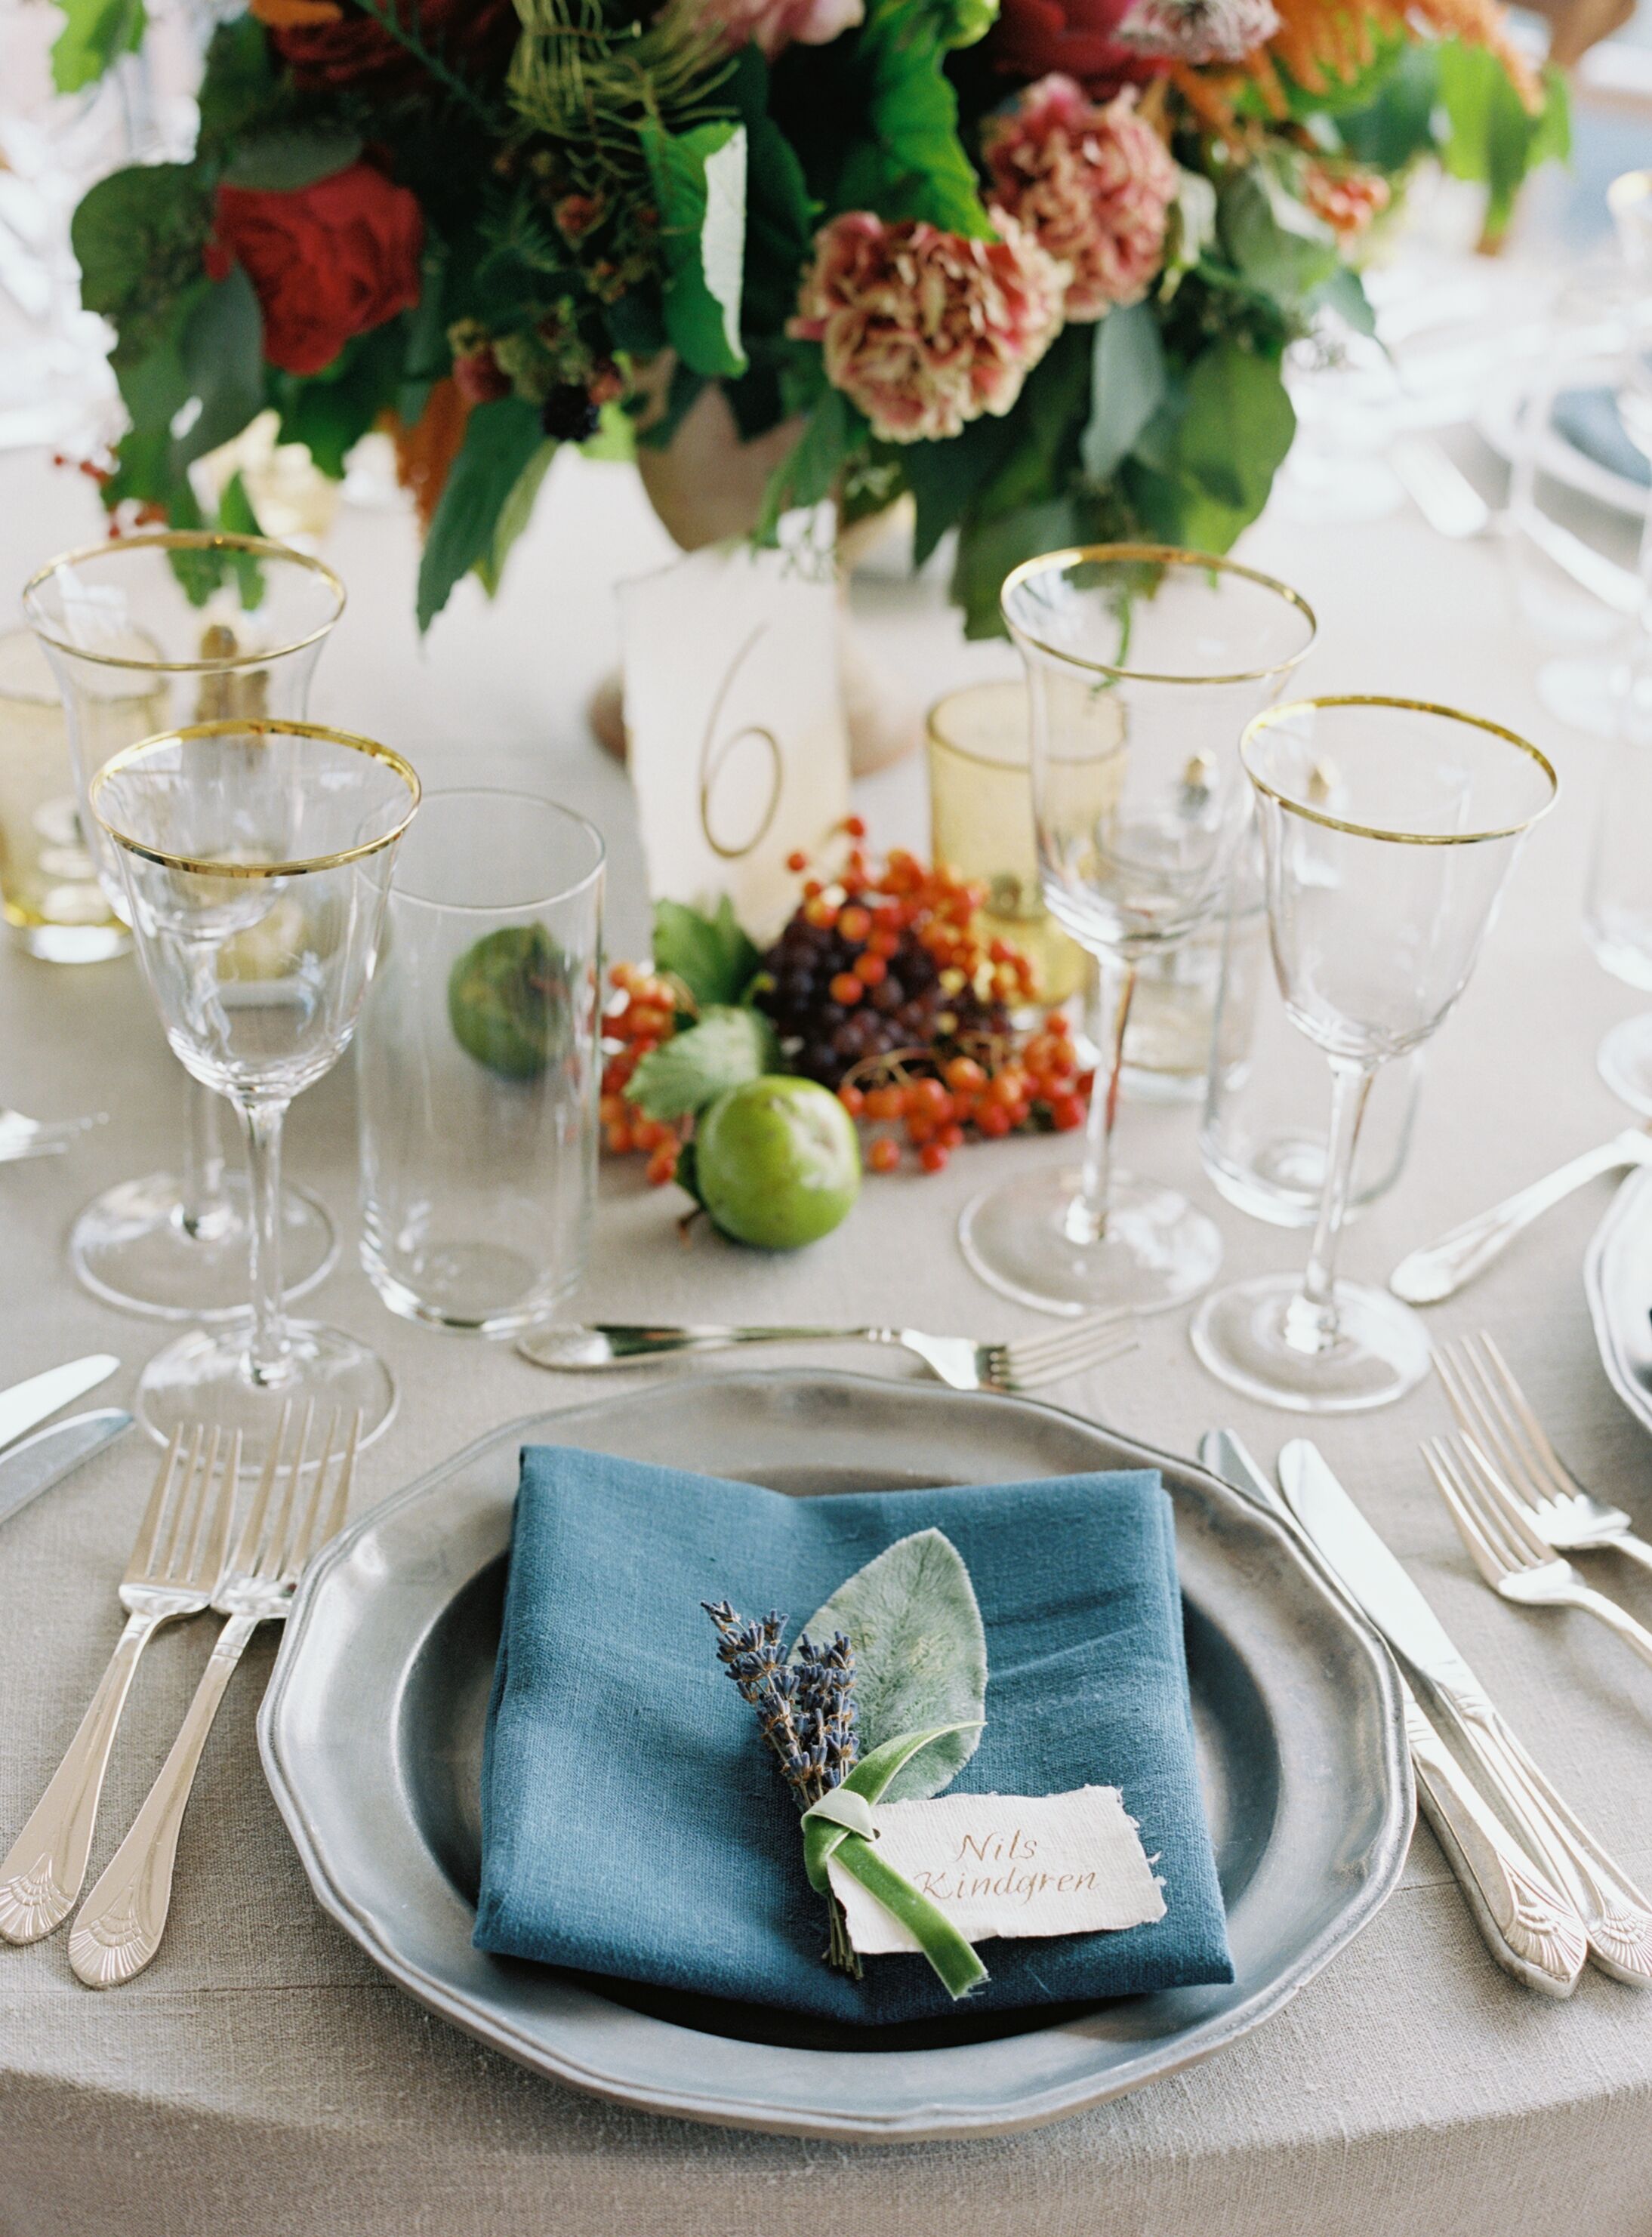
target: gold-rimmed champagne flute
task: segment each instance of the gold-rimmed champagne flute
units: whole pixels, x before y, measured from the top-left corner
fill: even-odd
[[[1219,906],[1251,796],[1238,760],[1238,739],[1246,720],[1273,696],[1311,647],[1316,629],[1311,608],[1288,586],[1230,560],[1168,547],[1118,544],[1054,551],[1014,570],[1002,586],[1001,610],[1024,663],[1030,703],[1032,795],[1042,893],[1051,917],[1097,960],[1099,986],[1098,1068],[1081,1169],[1040,1166],[981,1194],[964,1209],[959,1235],[968,1263],[990,1284],[1018,1300],[1059,1313],[1166,1310],[1206,1288],[1220,1264],[1216,1226],[1168,1185],[1114,1170],[1111,1155],[1124,1040],[1137,970],[1211,920]]]
[[[1326,1180],[1305,1274],[1242,1281],[1204,1300],[1191,1330],[1196,1355],[1220,1379],[1250,1396],[1299,1412],[1351,1412],[1394,1401],[1424,1376],[1431,1355],[1420,1316],[1386,1292],[1338,1281],[1337,1255],[1362,1116],[1378,1068],[1424,1043],[1464,993],[1523,837],[1556,799],[1558,781],[1544,756],[1517,734],[1483,719],[1430,703],[1372,695],[1301,700],[1261,713],[1246,729],[1240,755],[1258,801],[1272,959],[1291,1021],[1326,1053],[1333,1080]]]
[[[139,956],[170,1045],[193,1078],[235,1104],[246,1138],[253,1208],[252,1315],[222,1330],[188,1333],[150,1361],[139,1381],[135,1408],[150,1433],[163,1442],[187,1422],[241,1433],[246,1465],[261,1463],[290,1402],[360,1418],[363,1442],[384,1429],[394,1407],[390,1371],[369,1346],[333,1327],[287,1319],[282,1302],[279,1201],[281,1127],[290,1100],[331,1069],[350,1041],[376,954],[395,849],[419,803],[419,780],[402,756],[366,738],[306,724],[232,718],[165,734],[119,752],[91,780],[90,808],[121,868]]]
[[[23,588],[23,612],[52,669],[63,708],[82,828],[109,905],[122,920],[129,906],[120,866],[87,809],[89,782],[113,755],[147,735],[236,714],[301,719],[318,655],[346,604],[342,583],[321,561],[262,538],[169,530],[125,536],[47,561]],[[171,1320],[223,1320],[245,1310],[251,1218],[244,1176],[224,1170],[215,1097],[190,1081],[182,1156],[175,1172],[153,1172],[105,1191],[82,1211],[69,1231],[69,1263],[85,1288],[121,1309]],[[281,1198],[284,1257],[289,1296],[302,1296],[329,1271],[339,1249],[330,1218],[316,1198],[289,1185]]]

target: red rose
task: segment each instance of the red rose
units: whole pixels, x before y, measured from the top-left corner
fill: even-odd
[[[294,374],[314,374],[332,363],[347,341],[417,304],[424,223],[416,197],[369,165],[360,162],[300,190],[281,192],[221,186],[217,192],[214,236],[206,251],[207,269],[217,280],[239,262],[253,284],[263,314],[263,353],[269,363]]]
[[[1031,82],[1056,71],[1077,81],[1094,99],[1105,100],[1126,84],[1142,82],[1171,68],[1168,56],[1146,55],[1114,36],[1133,0],[1001,0],[1001,13],[983,47],[999,74]]]
[[[359,7],[333,0],[254,0],[253,10],[269,28],[272,44],[301,87],[311,89],[370,85],[381,92],[416,84],[425,74],[421,64],[383,25]],[[512,0],[394,0],[398,19],[415,23],[422,43],[461,73],[497,77],[508,62],[520,27]]]

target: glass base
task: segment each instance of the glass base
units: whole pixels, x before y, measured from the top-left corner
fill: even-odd
[[[513,1336],[551,1317],[578,1286],[575,1278],[548,1288],[540,1261],[499,1245],[482,1244],[437,1244],[426,1246],[406,1266],[406,1279],[387,1265],[364,1240],[360,1261],[382,1303],[397,1316],[437,1329],[499,1338]]]
[[[1597,1070],[1604,1082],[1617,1098],[1642,1117],[1652,1118],[1652,1013],[1642,1013],[1622,1022],[1608,1033],[1600,1044],[1596,1058]]]
[[[1312,1326],[1299,1327],[1300,1277],[1279,1274],[1232,1285],[1206,1298],[1193,1317],[1190,1333],[1196,1356],[1218,1379],[1249,1397],[1294,1412],[1332,1414],[1364,1410],[1397,1401],[1425,1378],[1431,1361],[1428,1336],[1419,1316],[1384,1291],[1339,1283],[1337,1287],[1338,1332],[1322,1349],[1314,1349]]]
[[[74,925],[8,919],[11,940],[25,953],[36,960],[62,964],[79,964],[108,960],[126,955],[131,947],[130,931],[118,924]]]
[[[1127,1310],[1143,1314],[1171,1310],[1206,1289],[1220,1265],[1222,1245],[1216,1226],[1172,1188],[1115,1171],[1107,1232],[1095,1242],[1074,1238],[1067,1228],[1080,1184],[1080,1174],[1072,1170],[1026,1174],[979,1195],[967,1205],[960,1218],[959,1237],[964,1257],[976,1275],[1001,1293],[1040,1310],[1074,1316],[1099,1311]]]
[[[197,1423],[243,1435],[242,1469],[261,1468],[278,1430],[283,1407],[292,1402],[295,1419],[314,1401],[319,1430],[329,1422],[336,1408],[347,1426],[358,1409],[361,1415],[360,1444],[369,1444],[387,1429],[398,1402],[395,1384],[387,1366],[367,1345],[338,1330],[306,1321],[290,1323],[292,1349],[287,1371],[277,1383],[263,1387],[252,1380],[246,1349],[250,1324],[244,1311],[240,1325],[217,1332],[194,1331],[172,1343],[148,1363],[138,1382],[135,1410],[147,1432],[163,1446],[181,1427],[188,1432]]]
[[[71,1269],[84,1288],[106,1303],[132,1313],[168,1320],[218,1322],[247,1316],[251,1283],[246,1176],[232,1171],[223,1180],[228,1211],[193,1235],[184,1228],[180,1184],[172,1174],[154,1174],[110,1188],[82,1211],[69,1233],[69,1253]],[[314,1196],[288,1185],[283,1191],[282,1260],[289,1302],[309,1292],[331,1271],[340,1248],[329,1214]]]

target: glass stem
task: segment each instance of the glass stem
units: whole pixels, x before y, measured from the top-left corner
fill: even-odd
[[[213,1240],[231,1217],[223,1188],[224,1166],[218,1111],[218,1096],[202,1084],[187,1076],[184,1154],[181,1184],[181,1215],[185,1233],[193,1240]]]
[[[279,1387],[288,1374],[291,1344],[282,1303],[283,1286],[281,1257],[281,1150],[286,1102],[260,1103],[238,1106],[247,1143],[251,1209],[251,1274],[253,1326],[248,1353],[252,1381],[261,1388]]]
[[[1332,1058],[1332,1096],[1325,1180],[1308,1260],[1300,1290],[1287,1309],[1284,1334],[1292,1349],[1311,1355],[1321,1355],[1333,1345],[1338,1334],[1334,1269],[1349,1196],[1359,1132],[1377,1066],[1345,1059]]]
[[[1093,1244],[1105,1237],[1111,1198],[1112,1140],[1120,1098],[1125,1037],[1137,977],[1135,964],[1119,956],[1104,952],[1097,955],[1096,1043],[1103,1059],[1096,1072],[1090,1100],[1080,1193],[1068,1208],[1065,1232],[1076,1244]]]

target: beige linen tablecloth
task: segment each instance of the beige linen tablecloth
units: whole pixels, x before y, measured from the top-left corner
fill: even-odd
[[[171,1930],[159,1962],[128,1989],[93,1995],[69,1976],[62,1938],[0,1955],[0,2232],[6,2237],[715,2237],[756,2227],[945,2237],[1508,2237],[1510,2232],[1643,2237],[1652,2229],[1652,2001],[1590,1971],[1561,2007],[1515,1989],[1487,1957],[1428,1832],[1419,1831],[1403,1885],[1366,1933],[1259,2033],[1198,2069],[1067,2122],[1001,2142],[869,2148],[771,2139],[636,2115],[533,2077],[426,2015],[390,1986],[314,1905],[257,1769],[253,1718],[274,1642],[256,1647],[219,1718],[183,1836]],[[1475,984],[1434,1049],[1410,1171],[1348,1242],[1349,1270],[1379,1277],[1404,1249],[1624,1123],[1592,1068],[1596,1039],[1635,999],[1598,972],[1578,936],[1582,875],[1603,750],[1548,722],[1531,695],[1533,650],[1509,619],[1494,546],[1449,546],[1404,516],[1351,531],[1261,524],[1247,552],[1300,585],[1323,617],[1313,683],[1451,700],[1534,733],[1562,766],[1565,799],[1526,854]],[[476,772],[539,780],[599,821],[612,846],[611,953],[639,953],[646,916],[623,779],[586,742],[579,709],[615,642],[610,584],[668,556],[627,471],[565,460],[492,611],[466,584],[421,652],[412,627],[413,537],[404,518],[347,512],[329,545],[353,603],[317,674],[316,716],[371,729],[411,754],[429,782]],[[101,1309],[67,1275],[63,1231],[94,1188],[167,1162],[175,1144],[180,1082],[130,963],[64,971],[0,954],[0,1097],[43,1115],[107,1107],[112,1122],[63,1159],[0,1170],[0,1380],[102,1347],[127,1362],[116,1397],[166,1331]],[[1388,1412],[1323,1426],[1321,1441],[1542,1760],[1630,1871],[1652,1885],[1652,1674],[1588,1618],[1510,1609],[1474,1580],[1415,1452],[1442,1412],[1429,1389]],[[677,1206],[629,1171],[606,1172],[586,1310],[607,1317],[882,1319],[1006,1334],[1034,1321],[979,1289],[955,1254],[954,1216],[984,1174],[1065,1152],[1047,1141],[961,1152],[943,1177],[872,1181],[866,1211],[806,1255],[773,1262],[672,1232]],[[0,1833],[20,1824],[77,1720],[116,1627],[113,1591],[152,1466],[135,1435],[0,1531]],[[347,1065],[296,1107],[289,1161],[345,1226],[346,1257],[315,1303],[382,1345],[401,1380],[400,1415],[362,1465],[361,1498],[377,1499],[499,1421],[589,1396],[594,1386],[391,1318],[354,1265],[354,1125]],[[1652,1444],[1613,1398],[1595,1357],[1580,1283],[1581,1256],[1609,1184],[1601,1183],[1550,1218],[1436,1324],[1446,1334],[1492,1327],[1575,1465],[1652,1529]],[[1127,1432],[1186,1451],[1214,1423],[1235,1424],[1266,1461],[1298,1424],[1235,1401],[1198,1369],[1179,1314],[1151,1322],[1135,1357],[1054,1394]],[[107,1856],[157,1767],[202,1660],[207,1635],[188,1626],[162,1636],[146,1663],[112,1771],[93,1869]],[[0,461],[0,583],[99,526],[83,482],[18,457]],[[1191,1186],[1221,1222],[1232,1273],[1293,1265],[1303,1242],[1218,1205],[1198,1169],[1190,1112],[1127,1108],[1126,1156]],[[1002,648],[964,650],[930,584],[886,589],[875,626],[925,690],[1003,661]],[[911,763],[862,789],[877,837],[921,833],[922,771]],[[1609,1583],[1652,1620],[1652,1582],[1620,1566]]]

